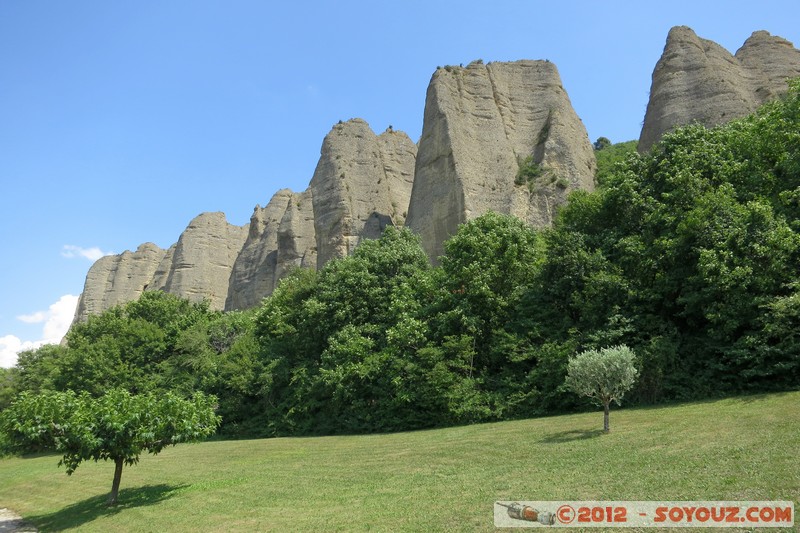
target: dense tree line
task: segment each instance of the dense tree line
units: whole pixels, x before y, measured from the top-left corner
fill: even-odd
[[[795,83],[786,99],[764,106],[756,115],[712,129],[691,125],[668,135],[648,155],[628,154],[606,172],[598,192],[575,192],[551,229],[535,230],[512,217],[489,213],[462,226],[445,245],[445,253],[433,267],[410,230],[389,227],[379,240],[363,242],[350,257],[332,261],[319,271],[296,270],[255,311],[222,313],[156,291],[72,328],[66,346],[49,346],[21,354],[18,366],[0,376],[0,402],[6,406],[16,392],[72,389],[97,395],[114,386],[137,392],[171,390],[187,395],[196,390],[217,395],[225,433],[250,436],[388,431],[530,416],[569,410],[584,404],[564,386],[569,357],[582,351],[627,344],[636,355],[641,377],[629,397],[641,403],[794,388],[800,381],[800,89]]]

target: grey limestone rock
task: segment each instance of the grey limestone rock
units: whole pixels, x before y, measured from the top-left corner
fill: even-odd
[[[286,210],[280,222],[277,239],[277,253],[276,280],[282,279],[294,268],[317,268],[317,245],[315,229],[312,191],[309,189],[302,193],[293,193]]]
[[[242,227],[228,224],[223,213],[204,213],[193,219],[176,244],[165,251],[151,244],[142,245],[139,250],[101,259],[90,269],[76,316],[76,322],[138,297],[145,290],[160,290],[196,301],[208,298],[211,308],[230,310],[254,307],[273,292],[278,282],[296,267],[319,268],[332,258],[348,255],[363,238],[378,238],[386,224],[402,224],[407,212],[413,180],[416,146],[404,133],[390,129],[378,136],[359,118],[335,126],[323,143],[321,159],[308,190],[299,194],[286,189],[278,191],[264,208],[256,206],[249,224]]]
[[[754,32],[736,53],[735,57],[749,75],[756,101],[760,105],[781,95],[787,91],[787,80],[800,76],[800,50],[796,49],[791,42],[762,30]]]
[[[411,186],[417,148],[403,132],[388,131],[378,137],[363,119],[352,119],[334,126],[323,142],[320,158],[310,185],[312,196],[317,249],[317,265],[319,269],[331,259],[349,255],[363,238],[376,239],[387,225],[396,225],[404,219]]]
[[[89,270],[85,281],[84,289],[79,299],[74,321],[83,322],[91,315],[98,314],[112,307],[137,298],[152,284],[153,277],[167,252],[152,243],[146,243],[139,246],[135,252],[126,251],[121,254],[102,257],[95,262]]]
[[[277,266],[279,226],[293,195],[290,190],[284,189],[277,192],[263,209],[257,205],[250,220],[249,231],[244,246],[236,258],[230,278],[225,309],[245,309],[258,305],[262,299],[273,292],[277,279],[276,272]]]
[[[784,39],[772,36],[766,31],[755,32],[734,55],[712,41],[700,38],[689,27],[679,26],[671,29],[662,55],[653,72],[649,101],[638,146],[640,152],[646,152],[667,132],[679,126],[695,122],[711,127],[752,113],[762,104],[787,91],[787,78],[800,76],[800,52]]]
[[[191,221],[177,243],[166,251],[151,243],[142,244],[135,252],[126,251],[121,254],[103,257],[94,263],[87,275],[83,292],[80,297],[74,322],[85,322],[90,315],[98,314],[113,307],[136,299],[145,291],[160,290],[196,301],[208,299],[212,308],[223,310],[235,259],[242,249],[248,233],[248,226],[242,227],[228,224],[223,213],[203,213]]]
[[[236,258],[243,247],[248,234],[248,225],[240,226],[229,224],[223,212],[214,213],[203,213],[192,220],[180,237],[174,251],[171,269],[163,290],[168,293],[175,294],[193,301],[209,300],[211,308],[221,310],[225,308],[225,303],[229,290],[229,281]]]
[[[413,187],[406,224],[420,235],[426,252],[434,260],[443,253],[443,242],[455,233],[459,225],[490,210],[512,215],[540,227],[551,223],[558,206],[565,202],[568,193],[576,189],[593,190],[596,165],[594,153],[585,128],[572,107],[555,65],[548,61],[526,61],[507,63],[491,63],[473,62],[465,68],[451,67],[440,68],[434,73],[427,92],[422,135],[419,143]],[[520,180],[517,175],[526,158],[541,171],[537,178]]]

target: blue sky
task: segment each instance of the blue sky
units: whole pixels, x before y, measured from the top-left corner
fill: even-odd
[[[764,29],[800,45],[800,3],[795,1],[549,2],[528,1],[388,2],[309,2],[142,0],[136,2],[3,0],[0,8],[0,367],[13,364],[14,350],[59,337],[67,325],[91,262],[104,253],[120,253],[149,241],[165,248],[175,242],[190,220],[202,211],[224,211],[231,223],[246,224],[256,204],[265,205],[276,189],[304,190],[314,171],[323,137],[337,121],[361,116],[379,133],[390,124],[419,140],[427,83],[436,67],[475,60],[549,59],[558,66],[565,87],[592,140],[604,135],[615,142],[638,138],[646,106],[652,70],[661,53],[670,26],[686,25],[734,53],[754,30]]]

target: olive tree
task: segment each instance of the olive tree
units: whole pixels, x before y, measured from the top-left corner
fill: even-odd
[[[113,389],[97,399],[86,393],[44,391],[37,394],[23,392],[0,416],[0,436],[14,449],[21,451],[52,450],[64,455],[58,465],[65,465],[67,474],[71,475],[84,460],[112,460],[115,464],[115,471],[108,505],[116,505],[123,466],[136,464],[142,451],[157,454],[166,446],[203,438],[212,434],[220,423],[220,418],[215,413],[216,397],[197,393],[189,399],[184,399],[170,392],[155,394],[133,395],[123,389]]]
[[[592,398],[604,408],[604,432],[609,432],[609,412],[610,404],[613,400],[620,406],[623,395],[634,385],[638,377],[638,371],[635,365],[635,353],[625,345],[620,345],[596,350],[587,350],[571,358],[568,362],[566,384],[575,393]]]

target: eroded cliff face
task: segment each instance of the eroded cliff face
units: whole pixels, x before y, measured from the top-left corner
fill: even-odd
[[[320,158],[308,189],[300,194],[285,190],[278,192],[263,209],[257,207],[251,220],[248,238],[236,261],[231,278],[226,309],[243,309],[258,305],[294,267],[320,268],[330,260],[350,254],[362,240],[378,238],[387,225],[401,225],[404,221],[411,192],[417,147],[404,132],[389,130],[377,136],[363,119],[352,119],[335,125],[323,141]]]
[[[284,189],[277,192],[265,207],[256,206],[250,220],[248,235],[244,245],[235,261],[230,277],[225,307],[229,309],[243,309],[257,306],[264,296],[272,293],[277,281],[278,232],[281,221],[293,196],[292,190]]]
[[[457,231],[458,225],[491,210],[512,215],[540,227],[551,223],[558,206],[564,203],[569,192],[576,189],[593,190],[596,165],[594,153],[585,128],[572,107],[555,65],[547,61],[519,61],[511,63],[473,63],[466,67],[446,67],[435,71],[429,86],[426,101],[422,135],[419,145],[413,188],[406,224],[420,235],[426,252],[434,260],[443,253],[443,242]],[[518,178],[519,168],[527,162],[540,174],[532,178]]]
[[[85,321],[89,315],[98,314],[112,307],[136,299],[146,290],[162,290],[195,301],[209,300],[212,309],[224,309],[229,281],[234,262],[244,244],[248,227],[228,224],[223,213],[204,213],[192,220],[175,245],[166,251],[151,243],[142,244],[135,252],[126,251],[121,254],[104,257],[95,262],[88,272],[84,287],[76,310],[75,321]]]
[[[363,239],[378,238],[386,225],[406,225],[420,234],[424,249],[434,262],[443,252],[443,244],[462,224],[490,210],[513,215],[537,227],[549,225],[571,190],[593,190],[596,159],[585,128],[572,107],[555,65],[548,61],[523,61],[437,68],[428,87],[421,140],[415,145],[405,133],[388,129],[378,136],[361,118],[335,124],[323,141],[317,166],[307,190],[298,194],[287,189],[278,191],[264,207],[256,206],[249,224],[242,227],[229,224],[222,213],[203,213],[192,221],[175,244],[165,251],[148,242],[134,251],[102,258],[90,268],[76,314],[76,321],[139,297],[144,290],[161,290],[194,300],[209,299],[213,308],[230,310],[256,307],[294,267],[320,268],[332,259],[349,255]],[[710,126],[750,113],[763,103],[787,91],[786,78],[800,76],[800,53],[787,41],[763,31],[755,32],[734,55],[713,42],[700,38],[688,27],[672,28],[664,52],[653,73],[653,83],[639,149],[648,149],[667,130],[695,120]]]
[[[137,252],[102,258],[89,271],[75,320],[84,321],[88,316],[137,298],[146,290],[160,290],[196,301],[207,299],[213,309],[235,310],[254,307],[273,292],[278,282],[296,267],[320,268],[330,259],[349,255],[362,239],[379,237],[386,225],[398,225],[404,222],[412,187],[417,146],[404,133],[390,129],[377,136],[364,120],[354,119],[336,125],[324,140],[318,165],[308,190],[298,194],[287,189],[279,190],[264,208],[256,206],[249,224],[242,227],[228,224],[223,213],[204,213],[195,218],[172,247],[165,251],[152,244],[142,245]]]
[[[169,274],[163,287],[153,286],[152,289],[161,289],[168,293],[179,295],[192,301],[209,300],[211,308],[221,310],[225,308],[225,303],[229,290],[229,282],[234,264],[244,245],[248,232],[248,225],[240,226],[229,224],[222,212],[202,214],[193,219],[180,237],[174,251]]]
[[[377,239],[387,225],[399,225],[403,223],[411,193],[416,155],[416,146],[405,133],[388,130],[379,136],[375,135],[366,122],[359,118],[336,125],[324,140],[319,161],[310,185],[313,197],[313,206],[317,248],[317,264],[320,268],[331,259],[349,255],[362,239]]]
[[[756,31],[734,55],[714,42],[698,37],[691,28],[680,26],[671,29],[662,55],[653,71],[650,97],[638,146],[640,153],[649,150],[665,133],[678,126],[685,125],[695,121],[710,127],[753,113],[759,106],[787,91],[789,78],[800,76],[800,52],[788,41],[764,31]]]
[[[126,251],[121,254],[102,257],[96,261],[88,271],[83,290],[77,306],[75,320],[84,321],[91,315],[98,314],[112,307],[138,298],[151,282],[168,252],[152,243],[146,243],[139,246],[135,252]]]

